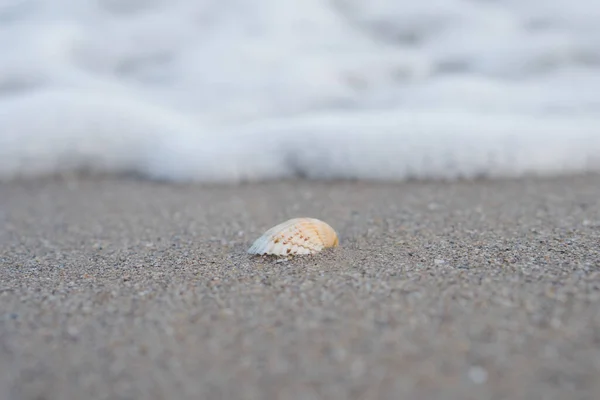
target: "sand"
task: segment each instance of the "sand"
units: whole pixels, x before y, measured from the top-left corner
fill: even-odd
[[[350,182],[279,182],[237,186],[177,185],[104,177],[57,178],[0,184],[0,398],[4,400],[181,399],[417,399],[478,399],[576,400],[600,398],[600,176],[488,182],[379,184]],[[280,262],[244,254],[253,240],[273,225],[295,216],[312,216],[328,222],[339,232],[341,247],[311,257]]]

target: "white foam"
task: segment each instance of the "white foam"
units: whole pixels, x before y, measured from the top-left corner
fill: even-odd
[[[58,1],[14,0],[0,4],[0,180],[35,176],[77,169],[116,173],[135,172],[150,178],[178,181],[235,182],[304,176],[316,179],[343,178],[387,180],[550,175],[600,171],[600,32],[593,0],[583,1],[576,11],[567,0],[554,1],[551,6],[540,0],[508,0],[493,3],[458,0],[436,0],[411,3],[383,0],[368,2],[356,0],[265,0],[258,3],[245,0],[136,0]]]

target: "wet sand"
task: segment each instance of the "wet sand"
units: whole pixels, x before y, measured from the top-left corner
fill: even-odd
[[[133,399],[424,399],[486,399],[600,399],[600,176],[540,180],[404,184],[285,182],[236,186],[176,185],[111,178],[48,179],[0,184],[0,398],[8,400]],[[295,216],[312,216],[329,222],[339,233],[341,247],[310,257],[279,262],[245,254],[252,241],[273,225]]]

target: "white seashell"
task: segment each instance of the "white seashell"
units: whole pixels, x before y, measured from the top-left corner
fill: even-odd
[[[337,234],[330,225],[320,220],[312,218],[295,218],[284,222],[270,229],[257,239],[249,249],[247,253],[262,255],[266,254],[279,256],[315,254],[325,248],[334,247],[338,246],[339,242]]]

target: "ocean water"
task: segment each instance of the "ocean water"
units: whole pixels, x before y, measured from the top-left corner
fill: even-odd
[[[417,2],[387,0],[0,0],[0,180],[22,178],[80,169],[112,173],[136,173],[148,178],[174,181],[235,182],[297,177],[387,180],[554,175],[600,170],[600,8],[596,0],[424,0]]]

